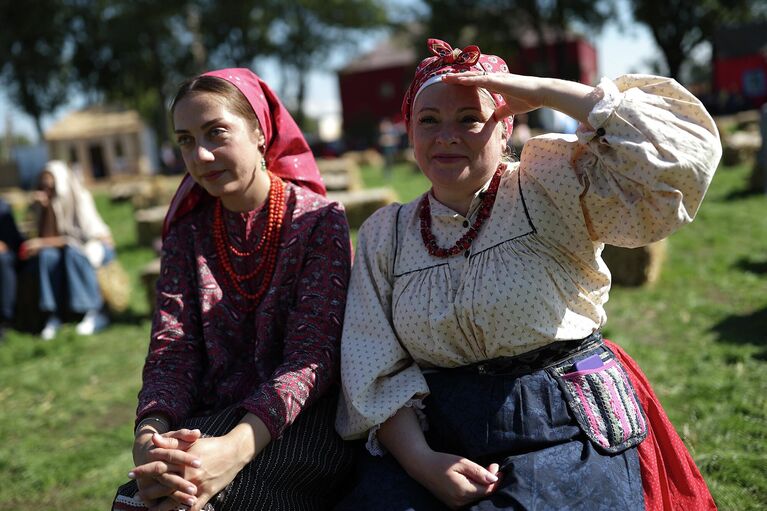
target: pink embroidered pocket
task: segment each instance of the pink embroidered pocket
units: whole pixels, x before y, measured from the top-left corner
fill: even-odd
[[[565,395],[569,407],[582,429],[594,444],[607,453],[618,453],[638,444],[648,435],[647,419],[624,369],[609,351],[605,351],[609,358],[597,367],[573,371],[571,363],[549,369],[559,383]]]

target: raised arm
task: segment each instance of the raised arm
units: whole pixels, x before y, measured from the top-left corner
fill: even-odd
[[[495,73],[485,74],[475,71],[458,74],[445,75],[444,82],[460,85],[481,87],[500,94],[504,97],[506,104],[498,108],[495,113],[496,119],[531,111],[544,107],[555,109],[581,122],[587,122],[589,114],[602,96],[601,91],[593,87],[576,82],[552,78],[546,78],[506,73]]]
[[[577,222],[586,226],[590,240],[626,247],[640,246],[664,238],[694,218],[721,158],[721,144],[715,124],[699,100],[673,79],[646,75],[626,75],[613,80],[603,79],[596,88],[565,81],[499,73],[486,75],[466,73],[467,77],[453,76],[444,78],[448,82],[486,87],[505,96],[510,106],[500,108],[496,115],[524,111],[542,106],[555,108],[581,121],[577,137],[553,134],[532,138],[526,144],[521,159],[523,187],[541,189],[541,196],[557,205],[558,210],[568,212],[562,219],[564,223]],[[581,212],[577,216],[568,213],[576,209]]]

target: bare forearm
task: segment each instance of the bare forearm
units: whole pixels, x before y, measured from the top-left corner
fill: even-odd
[[[589,114],[602,97],[600,90],[590,86],[576,82],[551,78],[540,78],[543,95],[543,106],[559,111],[583,123],[587,123]]]
[[[431,450],[426,441],[418,419],[414,410],[410,407],[403,407],[393,416],[384,423],[377,432],[378,440],[397,460],[400,464],[412,477],[416,478],[422,461]]]
[[[458,508],[490,494],[496,489],[498,465],[492,464],[486,468],[460,456],[434,451],[428,446],[413,408],[406,407],[401,409],[391,418],[382,425],[378,432],[379,440],[397,460],[406,472],[452,509]]]
[[[249,462],[254,458],[269,444],[272,439],[268,429],[262,420],[257,416],[251,413],[247,413],[243,418],[226,436],[237,447],[236,451],[240,462],[243,466]]]

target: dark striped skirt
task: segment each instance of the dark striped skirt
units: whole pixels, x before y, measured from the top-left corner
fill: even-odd
[[[424,402],[429,427],[424,436],[432,449],[463,456],[485,467],[494,462],[500,465],[501,483],[492,495],[462,509],[474,510],[567,510],[576,511],[620,510],[645,511],[639,460],[636,446],[647,434],[646,420],[622,368],[597,334],[593,339],[563,343],[511,359],[497,359],[466,367],[424,372],[431,392]],[[354,488],[334,510],[339,511],[441,511],[448,508],[407,474],[392,456],[375,457],[363,451],[360,455]]]
[[[352,467],[352,450],[334,431],[334,417],[337,398],[334,392],[332,396],[325,397],[301,412],[296,421],[288,428],[280,439],[272,442],[251,462],[242,470],[228,486],[213,498],[205,509],[209,511],[236,511],[253,510],[276,511],[317,511],[330,509],[338,498],[344,483]],[[222,436],[232,429],[246,413],[241,409],[232,407],[214,415],[186,420],[180,427],[192,429],[200,429],[205,436]],[[138,488],[132,480],[119,488],[112,509],[116,511],[139,510],[148,508],[137,496]]]

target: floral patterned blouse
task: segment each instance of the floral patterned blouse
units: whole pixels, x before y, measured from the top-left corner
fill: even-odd
[[[303,409],[329,389],[338,379],[339,344],[350,268],[350,247],[348,227],[341,205],[290,183],[286,183],[286,210],[275,271],[268,291],[253,312],[243,312],[248,302],[235,291],[216,255],[213,233],[213,201],[209,202],[176,222],[164,241],[161,272],[157,285],[157,300],[149,349],[143,372],[143,386],[139,394],[137,422],[149,414],[160,412],[167,415],[175,426],[185,418],[213,413],[235,404],[259,417],[267,427],[273,439],[277,439]],[[257,245],[266,224],[268,207],[241,214],[224,210],[224,221],[230,242],[243,253]],[[236,271],[243,275],[257,266],[260,256],[240,257],[229,254]],[[254,293],[260,282],[245,281],[246,292]]]
[[[502,356],[514,356],[558,340],[584,339],[607,321],[604,307],[610,287],[610,274],[600,255],[605,243],[634,248],[663,238],[694,218],[720,159],[721,147],[715,124],[698,100],[676,82],[668,78],[634,75],[600,83],[602,97],[576,135],[548,134],[527,141],[519,163],[506,166],[492,213],[469,251],[444,259],[429,256],[421,238],[418,205],[421,198],[402,206],[392,205],[377,212],[361,227],[349,291],[342,342],[342,371],[343,394],[335,427],[344,438],[360,438],[405,406],[422,406],[420,401],[429,391],[421,369],[432,367],[454,367]],[[441,204],[430,194],[432,230],[440,246],[451,246],[474,220],[481,201],[479,191],[466,218]]]

